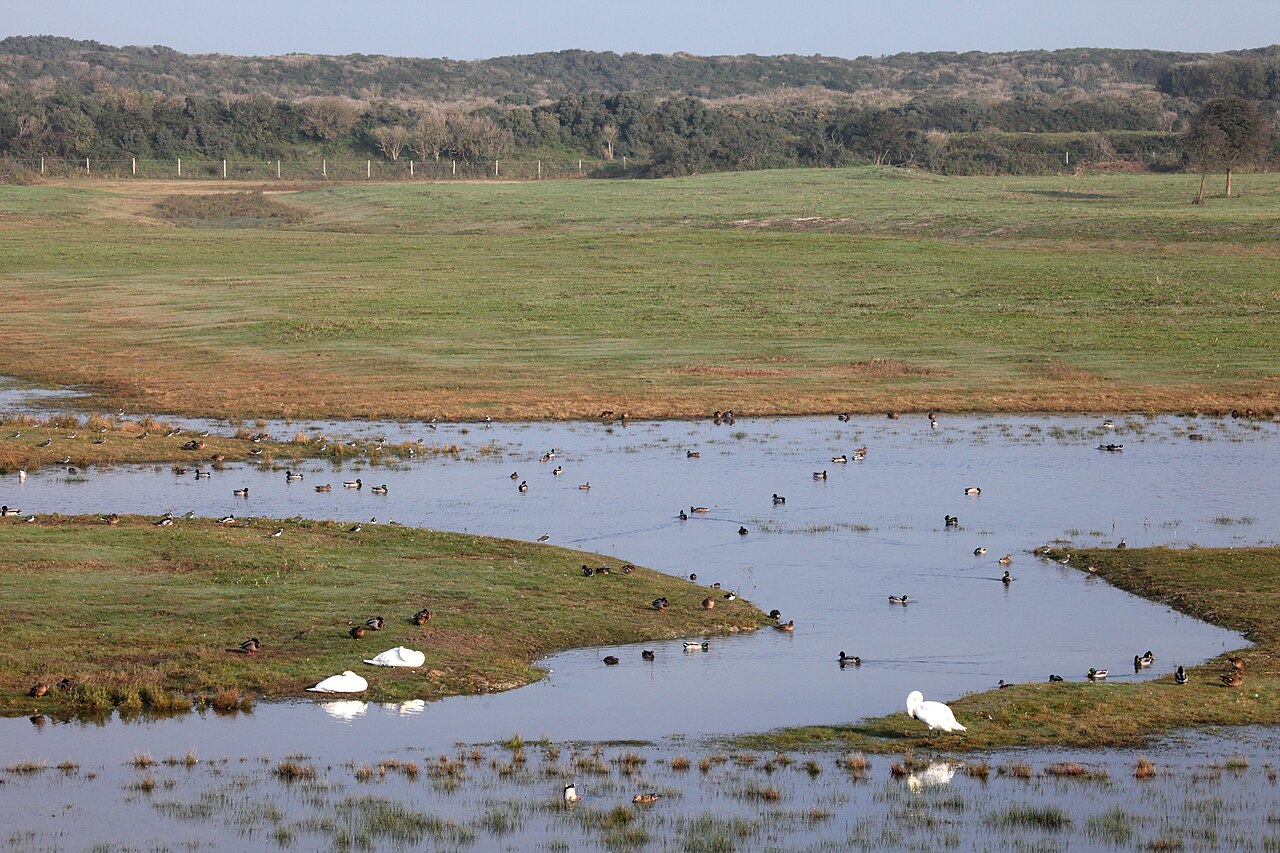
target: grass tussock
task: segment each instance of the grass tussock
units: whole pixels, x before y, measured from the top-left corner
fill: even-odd
[[[229,192],[210,194],[169,196],[156,203],[155,210],[161,218],[181,223],[193,222],[267,226],[272,225],[288,225],[300,223],[307,218],[304,210],[267,197],[260,191],[245,192]]]

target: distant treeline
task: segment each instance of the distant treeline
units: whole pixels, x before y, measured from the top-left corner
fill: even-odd
[[[455,65],[464,81],[481,74],[477,89],[501,97],[465,101],[345,97],[352,73],[374,73],[370,57],[300,57],[296,61],[307,84],[293,89],[328,94],[286,97],[269,94],[200,94],[208,87],[194,82],[185,94],[173,94],[174,83],[146,87],[150,75],[210,62],[243,88],[272,74],[283,75],[270,89],[284,89],[293,56],[252,61],[253,76],[239,57],[190,57],[165,49],[118,48],[48,37],[0,40],[0,78],[15,81],[0,91],[0,154],[11,158],[300,159],[322,155],[400,159],[481,161],[507,157],[586,157],[605,162],[596,174],[637,172],[656,176],[722,170],[866,163],[906,164],[950,174],[1025,174],[1059,170],[1087,162],[1141,164],[1142,168],[1179,168],[1183,161],[1179,134],[1206,98],[1243,93],[1274,117],[1280,105],[1279,61],[1266,49],[1248,57],[1214,55],[1188,62],[1186,54],[1092,50],[1007,54],[911,54],[871,61],[794,57],[646,57],[570,51]],[[1016,66],[1024,83],[1034,67],[1045,81],[1075,79],[1075,85],[1038,85],[1021,94],[992,97],[933,93],[960,64],[974,73]],[[718,101],[640,88],[662,78],[673,84],[682,74],[728,67],[724,92],[743,93],[742,66],[775,88],[772,94]],[[523,104],[519,80],[495,69],[542,70],[551,90],[592,85],[602,80],[631,83],[624,90],[569,92]],[[893,69],[884,80],[918,93],[885,101],[829,95],[837,87],[860,85],[852,70]],[[1097,78],[1105,64],[1109,80],[1147,78],[1148,87],[1084,94],[1082,83]],[[808,83],[818,67],[849,71],[822,81],[823,96],[776,90],[781,83]],[[382,79],[389,71],[448,61],[380,58]],[[1267,163],[1280,163],[1280,134],[1274,134]],[[57,76],[31,77],[35,70],[61,69]]]

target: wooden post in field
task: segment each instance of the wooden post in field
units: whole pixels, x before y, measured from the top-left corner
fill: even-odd
[[[86,175],[87,177],[90,173],[90,162],[89,158],[86,158]]]
[[[132,174],[136,177],[136,157],[131,159],[131,164]]]
[[[322,176],[327,178],[327,158],[322,158]]]
[[[277,163],[277,179],[280,179],[281,175],[281,162],[278,158]]]
[[[537,179],[541,179],[542,175],[541,162],[539,159],[537,162]]]
[[[452,167],[452,175],[456,177],[456,159],[451,161]]]
[[[224,158],[222,161],[222,176],[225,180],[227,176],[227,160]]]
[[[182,173],[181,166],[181,158],[177,158],[177,177],[181,177]]]
[[[1070,158],[1069,151],[1065,151],[1065,163],[1068,167],[1070,163]]]
[[[42,176],[45,172],[45,167],[44,158],[43,155],[40,159],[40,169]]]
[[[495,166],[494,175],[496,179],[499,175],[499,162],[495,158]]]
[[[623,161],[624,171],[627,167],[627,159],[625,155],[622,158]]]
[[[578,161],[578,168],[580,175],[581,175],[583,171],[583,166],[582,161],[580,158]]]
[[[366,171],[366,177],[371,179],[371,159],[367,160]]]
[[[409,171],[410,177],[414,177],[414,161],[411,159],[409,162]]]

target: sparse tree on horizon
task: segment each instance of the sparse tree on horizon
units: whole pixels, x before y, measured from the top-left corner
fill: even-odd
[[[1226,169],[1225,197],[1231,197],[1233,169],[1258,159],[1264,152],[1268,141],[1269,129],[1265,118],[1255,105],[1240,97],[1230,96],[1209,101],[1195,117],[1184,140],[1187,155],[1201,170],[1201,186],[1195,203],[1202,203],[1204,179],[1209,169],[1216,164]]]

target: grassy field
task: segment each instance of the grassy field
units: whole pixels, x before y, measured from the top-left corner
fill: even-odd
[[[1256,646],[1225,654],[1188,672],[1189,684],[1177,686],[1171,677],[1145,683],[1034,683],[969,695],[949,704],[969,730],[964,734],[928,736],[924,725],[899,713],[850,725],[801,727],[744,738],[752,748],[799,748],[836,747],[881,752],[927,747],[958,750],[1062,746],[1088,748],[1141,745],[1153,735],[1179,728],[1219,725],[1280,725],[1280,564],[1280,548],[1176,550],[1157,548],[1071,552],[1073,564],[1096,567],[1097,574],[1124,590],[1155,600],[1189,615],[1244,633]],[[1244,683],[1239,688],[1225,685],[1219,677],[1233,670],[1226,658],[1237,656],[1245,660]]]
[[[1276,409],[1280,377],[1280,244],[1273,239],[1280,175],[1241,175],[1240,197],[1191,206],[1195,178],[1183,175],[1106,175],[1021,178],[948,178],[898,170],[866,168],[721,174],[674,180],[277,187],[259,204],[228,206],[199,196],[245,187],[219,183],[130,182],[0,187],[0,284],[7,298],[0,322],[0,357],[7,372],[41,383],[71,383],[96,392],[87,405],[201,415],[495,418],[590,417],[605,409],[641,416],[694,416],[725,408],[748,413],[901,410]]]
[[[260,520],[228,527],[209,520],[181,520],[162,528],[145,518],[126,517],[113,526],[92,517],[52,517],[29,523],[9,518],[0,522],[0,619],[7,629],[0,653],[0,713],[121,707],[126,710],[190,708],[190,696],[253,694],[269,697],[294,697],[325,676],[356,669],[370,681],[370,699],[428,698],[512,688],[540,677],[530,661],[559,649],[711,634],[759,627],[768,621],[755,607],[741,600],[702,610],[706,589],[641,567],[624,575],[617,560],[547,546],[410,528],[370,525],[351,533],[346,524]],[[381,669],[359,661],[400,644],[427,654],[421,670]],[[383,615],[386,627],[359,640],[349,637],[350,627]],[[265,646],[253,657],[228,651],[252,636]],[[613,566],[609,575],[583,577],[583,564]],[[45,698],[27,698],[27,692],[37,682],[51,686]],[[662,594],[671,600],[670,610],[659,614],[649,603]],[[434,617],[419,628],[410,617],[428,607]],[[65,693],[53,686],[65,677],[77,686]]]

